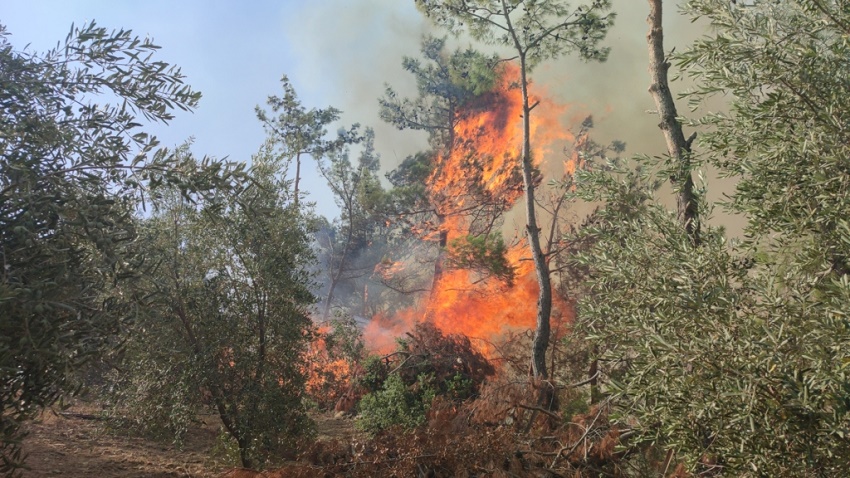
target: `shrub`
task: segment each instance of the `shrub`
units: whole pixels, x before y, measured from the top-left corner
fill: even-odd
[[[392,373],[384,381],[380,390],[368,394],[360,401],[360,416],[357,423],[358,427],[367,432],[374,433],[393,426],[398,426],[408,429],[413,429],[425,423],[427,413],[436,394],[433,384],[433,376],[425,375],[420,375],[414,387],[408,387],[398,373]]]

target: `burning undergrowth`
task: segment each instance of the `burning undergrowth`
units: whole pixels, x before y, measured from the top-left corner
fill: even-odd
[[[367,364],[361,382],[362,389],[371,395],[386,389],[393,376],[401,385],[384,401],[369,406],[388,415],[403,407],[422,416],[418,422],[403,421],[367,430],[368,436],[359,436],[350,441],[319,441],[305,445],[296,461],[278,470],[266,471],[262,477],[341,476],[354,477],[397,476],[468,477],[501,476],[507,477],[582,476],[589,470],[612,476],[631,458],[617,446],[629,440],[628,435],[610,421],[611,406],[607,398],[593,403],[574,386],[558,386],[557,393],[564,397],[578,397],[582,404],[547,410],[536,405],[537,389],[552,385],[496,371],[491,362],[472,348],[469,340],[462,336],[443,335],[433,324],[421,323],[400,342],[396,350]],[[504,344],[500,352],[511,356],[508,364],[520,363],[526,344],[521,335]],[[428,406],[416,408],[409,401],[425,397]],[[664,457],[641,457],[641,459],[659,461]],[[363,419],[364,411],[361,404],[359,421]]]
[[[307,380],[306,385],[307,396],[312,400],[317,409],[325,411],[342,407],[342,411],[350,411],[361,394],[357,392],[357,381],[363,374],[362,364],[366,353],[361,334],[353,318],[347,317],[338,317],[330,321],[319,325],[315,329],[312,341],[305,358]]]

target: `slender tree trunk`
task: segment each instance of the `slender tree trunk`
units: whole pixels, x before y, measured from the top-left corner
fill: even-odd
[[[363,306],[362,313],[363,317],[369,317],[370,315],[368,309],[369,292],[368,291],[368,283],[366,283],[365,285],[364,283],[363,298]]]
[[[446,251],[445,249],[448,241],[448,230],[444,228],[445,220],[445,215],[437,212],[437,228],[439,236],[439,248],[437,257],[435,262],[429,304],[433,304],[433,301],[438,290],[438,286],[444,271]],[[448,117],[450,126],[449,129],[449,136],[444,147],[444,153],[447,158],[453,156],[456,139],[456,133],[455,128],[458,123],[457,112],[457,108],[453,101],[450,101]],[[425,319],[429,319],[431,315],[427,310]]]
[[[523,123],[522,170],[524,187],[527,222],[526,228],[539,288],[537,307],[536,328],[532,345],[532,373],[534,378],[544,380],[548,378],[545,360],[545,354],[549,344],[551,329],[552,287],[549,267],[540,242],[540,228],[537,221],[536,212],[534,172],[531,154],[530,121],[531,108],[529,101],[526,54],[527,53],[519,39],[512,23],[507,2],[501,0],[507,29],[513,40],[520,64],[520,81],[523,110]],[[550,387],[544,385],[538,400],[541,406],[550,407],[554,405],[554,396]]]
[[[445,249],[447,245],[448,237],[448,232],[443,226],[445,219],[442,215],[438,215],[438,228],[439,240],[438,244],[439,248],[438,255],[435,262],[430,297],[433,300],[438,289],[438,286],[443,274],[445,259]]]
[[[598,373],[599,369],[599,363],[598,359],[594,359],[591,363],[588,374],[589,379],[590,391],[590,404],[591,406],[601,401],[602,397],[599,387]],[[597,352],[594,350],[594,354]]]
[[[297,208],[299,201],[299,187],[300,179],[301,161],[300,157],[302,153],[299,151],[296,155],[296,172],[294,180],[293,190],[294,198],[294,203]]]
[[[524,53],[520,58],[521,87],[523,106],[523,128],[522,171],[525,193],[525,202],[527,218],[526,226],[529,244],[534,262],[539,289],[536,326],[532,347],[532,372],[534,377],[540,379],[548,378],[545,360],[545,354],[549,344],[550,336],[550,322],[552,302],[552,296],[550,272],[540,241],[540,228],[537,221],[536,213],[534,172],[531,155],[530,124],[530,111],[525,57]]]
[[[258,383],[262,383],[264,379],[264,375],[266,362],[267,334],[266,308],[267,304],[265,294],[264,294],[261,301],[257,316],[258,332],[258,343],[257,371],[255,379]]]
[[[332,278],[327,296],[325,301],[325,305],[323,310],[322,321],[327,321],[329,314],[331,305],[334,295],[335,289],[337,282],[337,278]]]
[[[443,228],[445,217],[439,214],[437,216],[439,240],[438,245],[439,249],[435,260],[431,286],[428,303],[423,319],[426,322],[433,322],[434,316],[434,312],[435,300],[444,271],[446,253],[445,249],[448,239],[448,231]]]
[[[328,318],[336,286],[340,280],[344,269],[348,251],[353,237],[353,228],[349,223],[346,239],[343,248],[343,252],[337,269],[332,276],[328,294],[325,303],[323,314],[323,320],[327,320]],[[349,207],[349,218],[351,218],[351,210]],[[333,264],[333,258],[331,258],[331,264]]]
[[[677,216],[695,245],[699,243],[700,230],[697,203],[691,171],[690,159],[691,155],[691,144],[695,136],[685,139],[681,124],[678,120],[675,104],[668,83],[668,70],[670,65],[665,58],[663,43],[662,12],[662,0],[649,0],[650,12],[647,21],[650,27],[647,37],[649,52],[649,70],[652,82],[649,91],[655,101],[661,121],[659,125],[664,135],[669,155],[676,163],[675,173],[670,177],[671,184],[677,193]]]
[[[444,229],[445,219],[445,215],[437,212],[437,228],[439,236],[438,243],[439,248],[435,262],[431,288],[429,296],[428,307],[426,310],[424,320],[429,321],[433,319],[432,314],[432,308],[437,291],[444,271],[447,241],[448,241],[448,230]],[[444,146],[446,157],[451,157],[454,153],[454,149],[456,138],[455,127],[457,123],[455,103],[450,103],[448,116],[450,119],[449,136],[447,142]]]
[[[254,464],[249,453],[250,440],[246,436],[238,427],[235,419],[228,411],[225,403],[215,384],[209,384],[211,391],[214,395],[214,401],[221,421],[225,428],[236,441],[239,448],[240,460],[244,468],[252,469]]]

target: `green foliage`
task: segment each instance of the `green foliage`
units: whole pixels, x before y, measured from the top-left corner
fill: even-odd
[[[109,428],[115,433],[139,433],[158,441],[171,442],[178,446],[182,446],[183,440],[191,425],[197,422],[198,413],[201,408],[201,401],[192,388],[197,381],[191,374],[195,371],[188,367],[175,366],[172,361],[154,357],[138,357],[140,361],[127,364],[126,375],[118,386],[111,384],[106,394],[106,416]]]
[[[567,52],[576,51],[583,59],[606,60],[609,49],[598,46],[613,24],[614,16],[610,11],[612,3],[608,0],[595,0],[591,3],[572,7],[568,1],[551,1],[525,0],[506,2],[499,0],[416,0],[417,7],[438,24],[457,34],[466,29],[472,37],[485,43],[510,47],[526,59],[529,70],[543,61],[557,57]]]
[[[447,263],[450,267],[473,270],[486,277],[490,276],[495,277],[504,282],[508,287],[512,286],[515,276],[515,272],[506,256],[508,250],[499,232],[484,236],[467,236],[450,241],[448,249]]]
[[[401,98],[392,87],[387,85],[385,95],[379,99],[381,119],[401,129],[423,130],[428,133],[432,147],[437,151],[451,148],[454,140],[454,127],[462,107],[472,99],[492,90],[498,77],[497,58],[486,56],[470,48],[449,53],[445,51],[446,39],[427,36],[423,39],[421,50],[423,60],[411,57],[404,57],[402,66],[415,77],[419,94],[415,99]]]
[[[359,142],[357,131],[360,125],[353,125],[348,131],[340,130],[335,139],[327,139],[327,126],[339,119],[341,111],[332,107],[322,109],[312,108],[308,110],[300,101],[294,88],[286,75],[282,75],[281,82],[283,96],[270,95],[266,101],[271,111],[267,111],[259,106],[255,106],[255,113],[267,132],[270,142],[276,146],[281,157],[296,164],[293,187],[293,202],[298,204],[301,194],[299,188],[302,155],[308,155],[319,161],[327,154],[347,144]]]
[[[274,139],[279,147],[281,153],[285,158],[292,159],[302,154],[309,154],[317,158],[321,157],[328,151],[334,148],[335,144],[326,139],[328,125],[339,119],[341,111],[332,107],[320,109],[314,108],[308,109],[302,105],[293,86],[285,74],[280,80],[283,91],[283,96],[270,95],[267,100],[270,111],[265,110],[259,106],[254,107],[257,117],[262,122],[270,137]]]
[[[360,385],[370,392],[375,392],[380,390],[387,379],[388,371],[383,362],[383,358],[376,355],[370,355],[365,360],[363,364],[364,372],[359,381],[359,385]]]
[[[798,264],[813,273],[829,268],[844,274],[850,271],[850,265],[844,223],[850,209],[850,194],[847,159],[850,154],[850,138],[845,126],[850,119],[850,109],[844,105],[850,81],[850,69],[845,60],[850,51],[846,38],[849,15],[843,2],[808,0],[791,4],[755,0],[746,8],[723,8],[718,1],[690,1],[688,11],[711,22],[721,33],[700,41],[678,61],[696,81],[697,86],[689,97],[695,103],[722,91],[731,95],[730,112],[701,118],[696,124],[709,127],[702,141],[710,152],[709,159],[726,174],[739,178],[731,207],[751,218],[746,232],[757,241],[775,232],[768,246],[775,250],[791,248]]]
[[[331,328],[331,332],[326,335],[325,341],[328,352],[331,358],[341,358],[352,364],[359,363],[366,356],[366,351],[365,344],[362,333],[353,317],[339,313],[330,322]]]
[[[309,292],[312,285],[307,269],[312,258],[305,225],[309,223],[293,203],[288,183],[278,181],[279,165],[263,156],[255,156],[251,180],[241,192],[217,191],[214,196],[190,203],[172,191],[164,190],[151,218],[145,220],[142,229],[144,253],[157,267],[144,278],[149,300],[126,347],[124,362],[126,373],[119,377],[120,404],[141,415],[130,419],[143,427],[152,426],[179,433],[185,429],[170,421],[209,406],[216,410],[223,425],[239,446],[243,467],[259,467],[272,455],[293,449],[297,437],[309,432],[310,425],[304,409],[304,357],[312,324],[307,313],[315,297]],[[182,407],[191,407],[184,415]]]
[[[394,425],[400,425],[409,429],[424,423],[426,414],[434,398],[439,396],[455,402],[460,402],[476,397],[486,377],[495,374],[494,367],[473,347],[466,336],[444,335],[432,323],[419,323],[405,338],[398,339],[397,352],[384,357],[369,356],[364,363],[364,372],[359,384],[369,392],[360,403],[360,425],[363,429],[373,433]]]
[[[476,390],[476,385],[472,379],[461,374],[462,373],[457,373],[453,376],[444,382],[443,386],[445,395],[450,401],[460,402],[466,400],[475,396]]]
[[[642,440],[678,450],[676,455],[696,471],[706,471],[706,461],[740,472],[755,469],[758,474],[787,476],[809,468],[831,470],[846,459],[850,451],[841,437],[848,422],[846,372],[841,358],[850,343],[850,323],[835,313],[835,305],[822,307],[812,301],[811,291],[788,290],[771,283],[777,270],[767,267],[755,275],[748,262],[732,255],[719,230],[705,229],[702,246],[694,250],[674,216],[656,205],[649,205],[638,215],[625,215],[608,208],[603,215],[605,226],[590,229],[597,242],[579,261],[593,269],[592,289],[595,294],[581,305],[582,321],[605,363],[610,364],[608,392],[616,395],[622,421],[642,431]],[[850,297],[839,285],[831,298],[836,305]]]
[[[238,467],[241,465],[239,445],[226,430],[221,430],[216,439],[210,452],[210,456],[216,468],[224,469]]]
[[[350,144],[343,145],[328,154],[327,162],[319,161],[319,169],[333,193],[335,201],[340,210],[340,216],[318,236],[323,271],[327,274],[325,281],[328,287],[323,316],[327,319],[336,296],[357,297],[356,291],[362,290],[364,279],[380,260],[378,256],[383,250],[381,246],[390,240],[386,216],[387,195],[379,179],[380,157],[374,150],[374,131],[368,128],[358,140],[363,145],[356,162],[352,161]],[[350,304],[358,310],[364,310],[365,304]]]
[[[356,425],[363,430],[371,433],[375,433],[393,426],[399,426],[406,429],[413,429],[425,423],[427,413],[436,394],[432,384],[433,378],[427,375],[419,375],[415,387],[409,387],[397,372],[389,375],[382,385],[380,389],[364,396],[360,403],[360,414]]]
[[[109,31],[92,23],[71,29],[65,41],[46,53],[16,50],[9,42],[4,28],[0,26],[0,206],[0,402],[0,473],[8,471],[18,459],[14,445],[22,422],[77,388],[72,375],[90,358],[113,346],[137,312],[133,281],[147,266],[132,245],[138,231],[133,213],[147,187],[160,183],[179,183],[183,192],[226,184],[232,171],[206,160],[191,167],[163,150],[150,158],[159,143],[141,130],[143,121],[168,122],[174,109],[192,110],[201,96],[185,84],[180,70],[154,58],[158,46],[125,30]]]
[[[454,334],[445,335],[432,323],[424,322],[416,325],[413,331],[407,334],[406,338],[398,340],[397,357],[403,357],[400,363],[394,363],[393,366],[408,385],[413,385],[421,375],[427,375],[433,378],[433,383],[441,396],[447,395],[450,387],[457,393],[459,385],[469,390],[469,394],[461,399],[468,398],[477,394],[486,377],[493,375],[495,370],[491,363],[476,349],[472,345],[468,337]]]
[[[426,153],[419,153],[408,157],[395,169],[386,174],[387,179],[393,187],[393,193],[396,189],[408,187],[412,187],[424,188],[426,180],[432,174],[434,163],[432,154]],[[424,191],[422,191],[421,195],[425,195]]]

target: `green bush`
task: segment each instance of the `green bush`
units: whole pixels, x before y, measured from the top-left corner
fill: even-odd
[[[433,384],[433,377],[428,375],[420,375],[415,385],[411,387],[406,386],[399,374],[393,373],[387,377],[380,389],[364,396],[360,403],[360,415],[356,425],[361,429],[370,433],[374,433],[393,426],[400,426],[407,429],[412,429],[424,423],[426,419],[426,415],[436,394]]]
[[[850,47],[846,37],[850,13],[842,2],[728,2],[716,0],[689,0],[685,11],[711,25],[711,32],[677,60],[696,81],[689,99],[695,107],[721,94],[729,99],[728,113],[708,115],[693,123],[700,133],[699,154],[693,157],[737,182],[725,205],[746,221],[742,241],[731,241],[722,228],[712,227],[709,197],[700,191],[701,236],[697,245],[657,195],[657,184],[670,178],[671,163],[640,160],[642,174],[611,163],[606,171],[580,175],[579,191],[594,190],[586,199],[605,205],[583,236],[594,245],[578,256],[579,266],[588,271],[590,294],[579,303],[578,328],[585,330],[603,370],[604,388],[615,408],[611,417],[633,433],[629,447],[648,445],[672,452],[687,474],[703,476],[846,476],[850,453],[850,235],[850,184],[847,93]]]
[[[445,391],[444,393],[451,401],[463,401],[472,397],[475,393],[475,383],[469,378],[465,377],[459,373],[456,373],[451,379],[445,380],[440,388]]]
[[[388,371],[381,357],[376,355],[367,356],[363,366],[365,370],[363,376],[359,379],[359,384],[369,392],[376,392],[382,389],[382,387],[387,378]]]
[[[368,393],[361,401],[359,427],[372,433],[397,425],[410,429],[422,424],[434,398],[438,395],[453,402],[460,402],[476,396],[483,381],[495,372],[491,363],[472,346],[467,337],[456,335],[445,335],[431,323],[420,323],[403,339],[399,339],[396,352],[385,357],[373,356],[367,358],[364,364],[364,373],[359,383]]]

